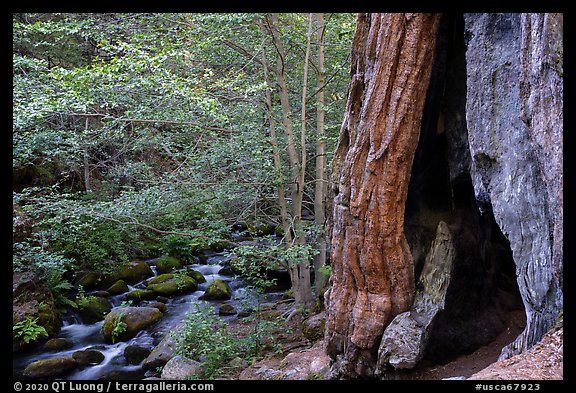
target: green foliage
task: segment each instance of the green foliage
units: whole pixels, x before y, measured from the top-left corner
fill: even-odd
[[[35,272],[46,278],[46,283],[52,294],[57,311],[64,312],[68,306],[75,307],[74,302],[67,298],[66,293],[73,287],[64,277],[64,276],[74,261],[58,253],[45,250],[38,246],[33,246],[27,243],[14,243],[13,248],[13,265],[14,271],[20,271],[27,270]]]
[[[177,343],[177,353],[184,356],[195,359],[202,359],[205,365],[203,369],[205,378],[210,379],[218,376],[219,371],[231,360],[238,355],[241,349],[239,342],[228,332],[226,323],[217,316],[211,306],[193,303],[191,306],[191,310],[187,313],[182,330],[177,333],[172,333]]]
[[[128,262],[129,260],[122,230],[113,224],[106,222],[95,222],[88,218],[78,222],[79,228],[66,225],[52,227],[52,230],[58,232],[58,236],[53,243],[54,249],[80,262],[83,267],[90,267],[97,270],[105,272],[111,267],[104,263],[105,260],[116,260],[121,263]],[[86,229],[90,226],[90,230]]]
[[[171,257],[177,258],[186,264],[195,263],[195,256],[208,249],[209,247],[208,243],[204,237],[193,237],[191,238],[186,236],[172,235],[167,235],[162,238],[162,242],[161,249],[163,253]]]
[[[217,316],[213,308],[208,304],[194,303],[186,316],[183,327],[180,331],[171,333],[177,344],[177,354],[194,359],[203,360],[203,377],[207,379],[216,378],[226,372],[228,363],[237,356],[249,361],[261,355],[265,349],[271,346],[273,350],[280,352],[279,343],[270,340],[272,332],[284,325],[279,321],[260,320],[242,337],[237,337],[230,332],[227,325],[221,318]]]
[[[19,233],[18,244],[29,244],[36,256],[22,250],[15,254],[15,269],[33,269],[39,256],[67,270],[90,268],[107,273],[136,255],[158,237],[163,252],[188,262],[205,247],[224,249],[231,238],[227,225],[241,221],[257,222],[263,217],[274,222],[278,214],[276,189],[278,177],[290,178],[286,164],[277,174],[274,168],[265,107],[261,104],[265,90],[276,91],[265,83],[259,54],[266,53],[270,61],[275,49],[258,24],[264,15],[245,13],[221,14],[87,13],[13,13],[13,137],[14,205],[20,207],[34,230]],[[326,152],[335,150],[347,90],[349,46],[355,25],[353,14],[326,14],[325,74]],[[286,66],[291,101],[297,103],[301,96],[303,46],[305,41],[306,14],[281,14],[279,26],[286,48]],[[311,249],[299,247],[286,252],[273,250],[274,263],[305,263],[311,255]],[[314,151],[314,127],[308,127],[309,162]],[[309,99],[307,122],[314,123],[316,100]],[[308,97],[315,93],[316,73],[310,72]],[[158,236],[161,231],[182,232],[190,236]],[[286,162],[286,140],[280,140],[281,160]],[[280,106],[275,104],[272,115],[280,119]],[[313,196],[313,182],[308,182],[306,193]],[[65,293],[66,288],[54,286],[56,292]],[[278,121],[279,134],[285,131]]]
[[[80,285],[79,284],[78,291],[75,302],[75,307],[76,307],[81,310],[85,309],[85,308],[90,306],[91,302],[95,299],[95,296],[91,295],[86,295],[84,290],[82,286]]]
[[[188,272],[184,269],[174,272],[173,275],[174,279],[176,283],[178,290],[183,291],[186,287],[186,286],[185,282],[189,281],[191,277],[186,273]]]
[[[268,278],[267,272],[280,266],[280,259],[276,258],[284,247],[277,245],[262,246],[246,245],[236,247],[232,252],[234,267],[240,274],[247,283],[249,288],[251,288],[259,294],[263,294],[267,289],[275,284],[276,280]]]
[[[125,311],[121,311],[116,314],[116,315],[113,321],[112,322],[112,329],[110,333],[111,340],[113,344],[114,344],[117,338],[126,331],[127,325],[123,320],[125,316]]]
[[[23,320],[13,325],[13,337],[22,340],[27,344],[31,342],[37,341],[42,338],[48,337],[48,333],[44,327],[38,324],[38,318],[33,319],[30,317],[28,317]]]
[[[321,267],[317,270],[317,273],[319,273],[325,276],[329,277],[331,273],[332,269],[330,265],[326,265]]]

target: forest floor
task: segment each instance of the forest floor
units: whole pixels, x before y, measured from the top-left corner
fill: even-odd
[[[540,380],[563,379],[563,327],[554,329],[544,336],[541,342],[527,352],[502,361],[497,361],[502,348],[511,342],[522,332],[525,322],[524,313],[520,311],[510,313],[507,326],[494,341],[470,354],[463,355],[444,364],[424,365],[418,370],[414,370],[408,379],[423,380],[438,380],[447,378],[472,379],[526,380]],[[302,335],[299,328],[302,318],[298,316],[289,321],[293,332],[280,335],[274,338],[282,345],[283,351],[282,355],[271,353],[263,359],[242,370],[238,370],[234,375],[230,375],[225,379],[260,380],[289,380],[324,379],[329,369],[330,360],[324,351],[323,341],[311,342]]]

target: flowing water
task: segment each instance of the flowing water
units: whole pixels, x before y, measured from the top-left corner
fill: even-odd
[[[103,321],[91,324],[84,324],[77,314],[72,313],[63,317],[63,326],[56,337],[66,338],[74,345],[70,348],[63,350],[46,350],[40,345],[36,348],[17,355],[13,358],[13,376],[17,379],[22,379],[22,372],[27,365],[37,360],[65,356],[70,356],[75,352],[89,349],[101,352],[104,356],[104,360],[96,365],[79,367],[59,379],[74,380],[121,379],[143,379],[145,372],[141,363],[137,365],[128,365],[123,353],[127,346],[134,345],[151,349],[168,333],[174,330],[184,319],[192,304],[197,303],[209,284],[216,279],[221,279],[228,282],[233,292],[230,300],[209,301],[205,302],[216,309],[222,303],[229,303],[237,310],[242,310],[255,300],[246,289],[242,278],[235,276],[226,276],[217,274],[226,264],[229,258],[225,253],[208,252],[207,257],[207,263],[188,265],[193,269],[201,272],[206,279],[205,283],[198,284],[196,292],[180,295],[170,298],[166,304],[167,308],[159,322],[145,330],[140,331],[137,336],[127,341],[110,344],[105,342],[104,337],[101,331]],[[108,299],[113,307],[118,307],[125,301],[127,292],[123,294],[109,297]],[[269,293],[265,301],[273,301],[280,297],[281,293]],[[145,281],[129,287],[130,291],[145,288]],[[155,263],[158,258],[147,260],[156,276]],[[221,316],[221,318],[228,321],[236,319],[237,315]]]

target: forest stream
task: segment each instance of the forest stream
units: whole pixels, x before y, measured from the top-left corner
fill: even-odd
[[[226,252],[206,251],[205,263],[194,263],[185,267],[201,272],[207,282],[199,283],[196,291],[171,297],[166,301],[166,307],[161,320],[148,328],[140,331],[133,339],[108,344],[102,332],[103,320],[91,324],[83,322],[81,316],[75,311],[68,312],[63,318],[63,326],[55,338],[64,338],[73,345],[63,350],[51,350],[39,345],[14,357],[13,364],[13,377],[17,379],[23,378],[22,373],[26,366],[38,360],[52,358],[70,356],[77,352],[87,350],[99,352],[105,357],[100,363],[78,367],[61,378],[67,380],[130,379],[142,379],[146,377],[146,371],[143,365],[144,359],[136,364],[131,364],[125,356],[126,347],[144,348],[153,349],[168,334],[177,330],[183,321],[192,304],[202,302],[201,297],[212,282],[219,279],[227,282],[232,290],[232,297],[228,300],[205,300],[207,305],[215,308],[216,314],[220,305],[226,303],[238,310],[248,309],[255,300],[253,294],[246,290],[246,283],[240,276],[219,274],[233,256]],[[134,285],[129,285],[129,291],[118,295],[107,297],[113,309],[125,306],[128,294],[136,290],[145,289],[148,278]],[[282,292],[270,292],[265,294],[265,299],[259,300],[268,302],[277,300],[282,296]],[[159,258],[145,260],[157,278],[156,263]],[[228,322],[238,318],[238,312],[231,315],[219,315],[223,320]]]

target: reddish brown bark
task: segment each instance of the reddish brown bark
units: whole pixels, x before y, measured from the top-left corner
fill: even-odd
[[[435,14],[359,14],[352,50],[351,82],[345,116],[333,165],[335,192],[332,211],[331,258],[333,270],[327,307],[328,311],[326,334],[328,354],[334,359],[333,372],[339,375],[354,376],[371,374],[383,330],[394,316],[410,308],[414,292],[413,260],[403,232],[405,204],[413,158],[418,143],[422,113],[433,61],[436,34],[440,16]]]

